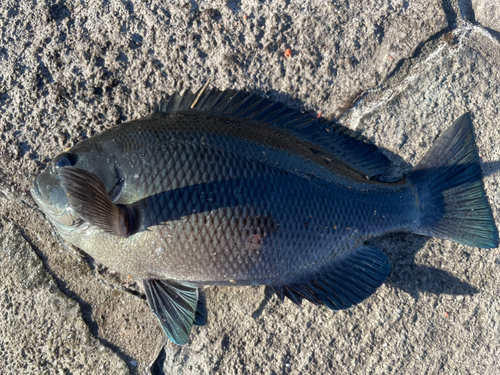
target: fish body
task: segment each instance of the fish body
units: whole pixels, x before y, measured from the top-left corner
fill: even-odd
[[[91,139],[76,146],[72,151],[89,164],[82,167],[97,175],[113,175],[106,191],[112,191],[112,184],[122,176],[125,185],[119,198],[114,201],[118,204],[138,204],[138,228],[135,234],[127,238],[110,235],[91,225],[66,232],[62,236],[88,253],[101,263],[137,279],[156,278],[181,280],[205,284],[280,285],[293,282],[317,271],[326,264],[358,247],[369,238],[393,231],[400,231],[410,227],[417,218],[416,200],[411,185],[406,182],[398,184],[371,183],[358,173],[357,180],[336,173],[334,164],[331,169],[311,163],[287,149],[278,149],[238,136],[249,124],[235,120],[217,120],[211,124],[197,115],[173,113],[169,115],[157,114],[112,130],[98,144]]]
[[[437,144],[409,176],[398,183],[382,183],[369,178],[383,172],[390,165],[384,155],[359,134],[337,125],[315,119],[253,95],[232,91],[214,91],[175,96],[160,104],[159,110],[150,116],[121,125],[80,143],[55,159],[51,167],[35,180],[31,194],[65,240],[77,246],[101,263],[124,274],[143,280],[149,303],[168,337],[178,344],[186,343],[191,325],[204,322],[206,315],[200,284],[225,285],[268,285],[274,287],[278,296],[299,303],[304,299],[336,309],[347,308],[372,294],[389,273],[390,265],[384,254],[366,242],[387,233],[404,231],[436,236],[479,247],[498,246],[498,234],[483,190],[477,154],[474,144],[470,117],[464,115],[438,140]]]

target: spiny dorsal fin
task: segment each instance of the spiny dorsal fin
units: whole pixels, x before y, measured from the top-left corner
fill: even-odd
[[[370,177],[383,173],[391,163],[374,144],[369,143],[367,139],[358,132],[342,126],[336,123],[288,108],[285,104],[267,99],[247,92],[228,89],[224,91],[213,89],[206,90],[204,87],[194,94],[188,90],[182,95],[177,92],[167,100],[161,99],[156,112],[165,113],[194,111],[237,119],[245,119],[283,129],[303,139],[319,146],[334,157],[342,160],[353,168]]]

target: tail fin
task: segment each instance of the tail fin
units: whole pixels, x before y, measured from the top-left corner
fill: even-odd
[[[478,153],[476,148],[470,115],[466,113],[456,120],[453,125],[442,134],[430,150],[408,176],[417,189],[420,206],[420,221],[412,231],[416,233],[450,240],[466,245],[483,248],[498,247],[498,233],[484,189],[481,172]]]

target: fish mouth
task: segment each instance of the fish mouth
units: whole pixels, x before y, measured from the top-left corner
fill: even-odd
[[[64,209],[59,208],[51,207],[51,205],[44,201],[44,197],[39,187],[38,178],[33,181],[32,189],[31,187],[30,192],[35,202],[42,211],[47,215],[53,218],[57,221],[66,223],[68,220],[63,217],[68,216],[67,207],[63,208]]]
[[[30,192],[33,198],[36,202],[38,205],[41,200],[41,194],[38,185],[37,179],[36,178],[33,182],[32,189],[31,187]]]

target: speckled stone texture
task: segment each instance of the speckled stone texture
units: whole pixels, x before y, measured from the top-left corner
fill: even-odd
[[[3,0],[0,6],[0,212],[1,261],[0,368],[19,374],[97,374],[146,373],[163,374],[264,374],[361,373],[496,374],[500,368],[499,249],[477,249],[415,235],[397,234],[371,243],[387,253],[394,269],[378,292],[355,308],[335,313],[306,302],[301,310],[288,302],[284,304],[263,287],[239,288],[206,288],[209,326],[193,328],[191,344],[180,348],[169,342],[159,354],[164,337],[136,282],[94,263],[75,249],[62,245],[28,193],[32,181],[59,152],[114,125],[149,114],[159,98],[187,87],[199,88],[210,79],[210,87],[242,89],[285,102],[293,108],[321,113],[363,133],[383,149],[394,164],[383,178],[396,181],[411,169],[452,121],[467,110],[472,114],[479,151],[482,157],[485,186],[498,226],[500,222],[500,133],[498,125],[500,49],[497,29],[481,19],[479,10],[487,1],[368,0],[358,1],[125,1],[29,1]]]
[[[0,327],[0,366],[2,374],[87,374],[91,373],[128,374],[127,365],[111,350],[102,346],[92,335],[81,317],[78,303],[64,294],[59,290],[55,281],[46,271],[41,261],[28,242],[23,237],[22,232],[15,224],[1,220],[0,225],[1,246],[0,251],[0,298],[2,309],[2,315]]]
[[[471,3],[474,14],[475,20],[483,26],[487,28],[498,38],[500,38],[500,2],[493,0],[472,0]]]

